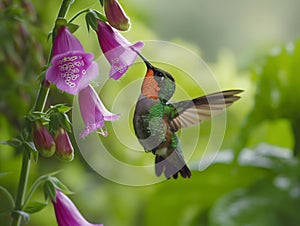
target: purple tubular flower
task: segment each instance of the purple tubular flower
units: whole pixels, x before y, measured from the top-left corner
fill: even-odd
[[[81,214],[74,204],[65,194],[58,190],[56,190],[56,200],[52,200],[58,225],[59,226],[103,226],[103,224],[92,224],[87,221]]]
[[[117,0],[104,0],[104,9],[106,17],[110,25],[115,28],[121,31],[125,31],[129,29],[130,27],[129,19],[125,13],[121,6]]]
[[[109,74],[110,77],[116,80],[120,78],[128,69],[134,62],[137,56],[136,51],[140,51],[143,48],[144,44],[140,41],[134,44],[129,43],[119,32],[110,26],[106,23],[102,21],[98,21],[98,29],[97,33],[100,46],[106,58],[109,62],[111,64],[111,68]]]
[[[72,161],[74,157],[74,150],[67,133],[64,128],[59,128],[56,133],[55,140],[56,148],[56,152],[55,150],[56,155],[60,160],[67,161]]]
[[[61,90],[65,91],[71,94],[76,94],[82,89],[86,87],[91,81],[97,77],[98,73],[98,64],[93,61],[94,56],[90,53],[86,53],[78,39],[70,32],[66,26],[62,26],[59,30],[54,42],[53,49],[53,57],[51,61],[51,67],[49,67],[46,73],[46,79],[56,84],[57,88]]]
[[[51,157],[55,152],[55,144],[54,140],[51,135],[48,131],[42,124],[41,122],[35,122],[33,126],[33,141],[35,145],[36,148],[43,157]]]
[[[85,125],[85,127],[80,136],[82,138],[86,136],[90,133],[98,129],[97,133],[107,137],[107,133],[106,128],[104,124],[104,121],[113,121],[118,119],[120,115],[109,112],[104,106],[96,92],[91,85],[87,86],[87,87],[80,91],[78,96],[81,115]]]

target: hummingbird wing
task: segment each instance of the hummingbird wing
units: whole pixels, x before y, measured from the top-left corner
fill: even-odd
[[[170,104],[167,104],[175,108],[175,113],[171,118],[170,124],[172,131],[176,132],[177,131],[182,128],[190,127],[196,125],[205,120],[209,119],[213,116],[219,114],[224,111],[224,109],[232,104],[240,98],[237,94],[238,94],[244,91],[240,90],[226,90],[224,91],[218,92],[190,100],[182,101]]]

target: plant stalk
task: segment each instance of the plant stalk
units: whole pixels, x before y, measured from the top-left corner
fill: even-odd
[[[15,203],[15,210],[14,212],[18,211],[22,211],[23,206],[26,192],[29,174],[30,168],[30,154],[26,153],[26,152],[24,148],[23,155],[22,164],[19,182],[16,198]],[[33,109],[33,111],[41,111],[41,113],[44,109],[45,104],[47,100],[49,92],[49,86],[45,80],[43,80],[40,85],[38,93]],[[70,7],[74,0],[63,0],[60,7],[57,18],[64,18],[66,15]],[[11,225],[14,226],[19,226],[21,225],[22,217],[20,214],[13,214],[13,217]],[[51,51],[48,58],[48,62],[47,66],[50,63],[52,55]],[[52,33],[53,35],[54,33],[55,25]]]

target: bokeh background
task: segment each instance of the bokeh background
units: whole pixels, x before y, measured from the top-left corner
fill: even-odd
[[[300,225],[300,165],[299,161],[300,149],[300,41],[299,14],[300,2],[296,0],[279,0],[247,1],[229,0],[225,2],[219,0],[205,1],[194,0],[182,1],[178,0],[152,1],[140,0],[120,1],[131,20],[132,27],[130,31],[122,34],[132,42],[139,40],[163,40],[173,42],[187,48],[200,55],[209,65],[222,88],[240,88],[245,90],[240,101],[230,108],[227,114],[227,128],[220,154],[213,164],[204,171],[197,171],[197,154],[188,162],[194,173],[190,180],[179,179],[165,181],[154,185],[139,187],[121,185],[110,181],[97,174],[86,163],[77,149],[72,163],[64,163],[55,158],[46,159],[40,158],[38,164],[32,163],[29,184],[42,174],[62,169],[58,176],[75,194],[70,197],[89,221],[103,223],[107,226],[148,226],[152,225],[227,226],[244,225],[263,226]],[[24,116],[32,107],[38,86],[37,80],[49,52],[50,46],[47,36],[53,25],[53,21],[56,16],[60,1],[17,1],[1,0],[0,6],[0,140],[6,140],[17,135],[24,122]],[[15,195],[20,171],[21,154],[8,147],[0,146],[0,183]],[[81,16],[76,22],[82,27],[74,34],[80,39],[86,51],[93,52],[96,58],[102,56],[94,33],[87,34],[84,20]],[[39,212],[31,215],[30,226],[41,225],[56,225],[53,208],[51,204]],[[72,105],[73,97],[58,91],[53,86],[48,104],[65,103]],[[70,19],[79,9],[90,8],[100,9],[98,1],[77,1],[71,7],[68,15]],[[4,212],[8,207],[8,202],[0,192],[0,225],[9,225],[9,215]],[[201,153],[204,148],[200,143],[209,137],[210,123],[201,125],[201,137],[195,153]],[[113,153],[121,158],[125,156],[124,147],[111,144]],[[112,100],[107,89],[100,93],[107,107],[111,107]],[[34,196],[34,200],[43,200],[43,193],[41,188]],[[114,93],[122,88],[122,82],[114,86]],[[114,136],[104,141],[109,146]],[[140,71],[139,67],[128,72]],[[123,150],[118,155],[118,149]]]

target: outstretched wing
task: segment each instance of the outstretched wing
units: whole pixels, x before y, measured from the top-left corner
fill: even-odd
[[[175,113],[172,117],[170,123],[171,129],[175,132],[182,128],[193,126],[205,120],[209,119],[213,116],[219,114],[224,111],[224,109],[232,104],[240,98],[237,94],[244,92],[241,90],[228,90],[224,91],[218,92],[190,100],[182,101],[176,103],[168,104],[175,109]]]

